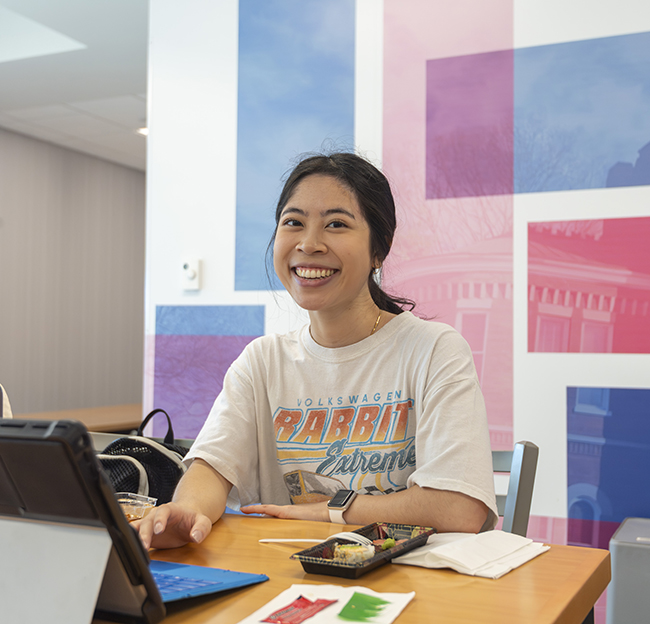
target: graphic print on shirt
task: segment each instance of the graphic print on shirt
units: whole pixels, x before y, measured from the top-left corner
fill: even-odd
[[[415,470],[415,430],[412,399],[401,397],[402,392],[396,391],[379,395],[353,395],[345,397],[299,400],[294,408],[278,407],[273,416],[278,458],[291,499],[293,503],[317,502],[330,499],[340,488],[351,489],[370,494],[382,494],[405,489],[407,477]]]

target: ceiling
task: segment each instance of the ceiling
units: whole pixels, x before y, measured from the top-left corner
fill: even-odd
[[[148,22],[149,0],[0,0],[0,127],[140,170],[146,168],[146,138],[135,131],[146,125]]]

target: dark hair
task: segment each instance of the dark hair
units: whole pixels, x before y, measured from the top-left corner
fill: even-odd
[[[363,157],[348,152],[337,152],[326,155],[312,155],[302,159],[291,172],[287,178],[278,201],[275,214],[276,230],[283,209],[294,194],[299,183],[307,177],[313,175],[325,175],[333,178],[353,193],[370,228],[370,246],[372,257],[382,264],[390,250],[396,226],[395,205],[389,182],[383,173]],[[395,314],[403,313],[405,306],[412,310],[416,304],[410,300],[389,295],[379,287],[372,270],[368,277],[368,286],[373,300],[380,309]],[[271,251],[275,237],[275,231],[268,246]]]

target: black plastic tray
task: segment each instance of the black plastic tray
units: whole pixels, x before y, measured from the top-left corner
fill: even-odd
[[[392,538],[396,541],[405,539],[408,540],[387,550],[380,551],[371,558],[356,564],[339,562],[333,559],[334,545],[353,543],[348,540],[340,538],[333,538],[294,554],[290,558],[300,560],[304,570],[309,573],[322,574],[348,578],[358,578],[364,574],[386,563],[392,559],[425,544],[429,536],[437,532],[434,528],[410,525],[379,522],[367,525],[352,532],[368,537],[371,540]]]

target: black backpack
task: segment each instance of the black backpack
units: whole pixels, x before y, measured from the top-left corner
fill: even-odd
[[[119,438],[112,442],[97,456],[116,492],[129,492],[157,498],[157,505],[171,501],[176,486],[186,469],[182,460],[189,449],[174,444],[174,435],[171,420],[167,412],[161,409],[155,409],[147,415],[140,425],[135,436]],[[168,430],[162,444],[142,435],[145,426],[158,413],[164,414],[168,422]]]

